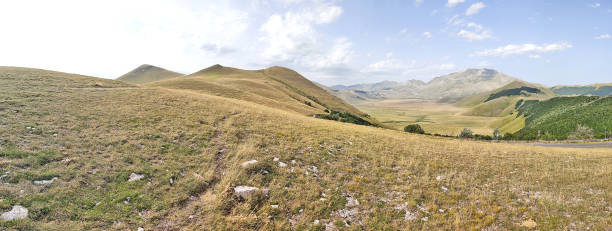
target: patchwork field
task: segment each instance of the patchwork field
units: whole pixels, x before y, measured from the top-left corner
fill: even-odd
[[[462,115],[470,109],[456,106],[448,103],[440,103],[428,100],[412,99],[404,99],[402,100],[387,100],[363,103],[356,105],[357,108],[373,117],[390,127],[401,130],[407,125],[416,123],[421,125],[426,132],[434,134],[452,135],[456,137],[463,128],[470,128],[474,133],[478,134],[491,135],[494,128],[489,125],[500,119],[497,117],[473,116]]]

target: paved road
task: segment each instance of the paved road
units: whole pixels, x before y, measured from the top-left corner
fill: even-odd
[[[612,142],[599,142],[595,143],[566,143],[546,144],[531,144],[537,146],[556,147],[575,148],[612,148]]]

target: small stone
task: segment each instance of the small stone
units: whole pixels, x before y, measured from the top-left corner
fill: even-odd
[[[191,215],[187,218],[192,219],[195,217],[192,215]]]
[[[54,178],[53,178],[50,180],[45,180],[33,181],[34,184],[39,185],[47,185],[53,183],[56,178],[55,176]]]
[[[437,176],[436,179],[437,180],[439,181],[443,179],[443,177],[441,176]]]
[[[359,205],[359,201],[356,199],[352,197],[346,197],[347,203],[346,201],[346,206],[349,207],[354,207]]]
[[[200,174],[197,173],[193,173],[193,176],[200,179],[203,178]]]
[[[171,179],[170,177],[169,182],[172,186],[174,182],[172,177]]]
[[[315,225],[319,224],[320,222],[320,220],[316,220],[312,223]]]
[[[292,164],[296,164],[298,162],[295,160],[291,160],[291,161]]]
[[[257,160],[250,160],[245,162],[244,161],[241,165],[242,167],[246,167],[250,165],[254,164],[258,162]]]
[[[280,205],[271,205],[272,208],[277,209],[279,206]]]
[[[144,231],[144,228],[140,227],[138,227],[137,231]]]
[[[130,178],[129,176],[128,182],[140,180],[145,177],[144,176],[144,175],[133,173],[131,173]]]
[[[525,221],[523,221],[520,226],[528,228],[535,228],[537,225],[537,223],[531,219]]]
[[[280,160],[278,159],[280,158],[274,157],[273,161],[277,162],[278,161]]]
[[[444,186],[441,186],[441,189],[446,192],[447,190],[448,192],[448,188]]]
[[[441,213],[444,213],[446,211],[442,209],[437,210]]]
[[[285,167],[288,165],[284,163],[282,163],[284,162],[279,162],[279,167]]]
[[[250,195],[260,189],[256,187],[246,186],[236,186],[234,189],[234,195],[238,197],[243,199],[247,199]]]
[[[1,220],[5,221],[9,221],[13,220],[22,219],[26,218],[28,215],[28,209],[22,206],[18,205],[14,205],[10,211],[8,212],[2,213],[2,215],[0,217]]]

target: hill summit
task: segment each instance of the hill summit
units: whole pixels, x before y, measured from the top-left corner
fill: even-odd
[[[155,66],[147,64],[143,64],[135,69],[117,78],[117,80],[130,83],[134,83],[139,84],[157,81],[169,79],[181,76],[183,76],[183,74],[171,71]]]

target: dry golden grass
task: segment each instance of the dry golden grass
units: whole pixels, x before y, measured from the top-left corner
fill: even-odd
[[[539,230],[607,230],[611,228],[612,154],[609,149],[578,150],[491,143],[413,135],[397,131],[310,118],[294,112],[272,108],[245,101],[182,90],[136,87],[118,82],[29,69],[0,68],[0,167],[6,175],[0,187],[0,210],[4,212],[17,203],[31,210],[28,219],[0,223],[5,229],[44,230],[77,230],[90,229],[135,230],[138,226],[146,229],[225,230],[251,229],[270,230],[296,229],[319,230],[326,226],[348,230],[444,229],[467,230],[525,229],[527,223]],[[232,187],[246,185],[269,189],[269,194],[260,192],[243,201],[231,196]],[[31,181],[58,177],[51,185],[35,186]],[[127,176],[133,172],[146,175],[142,181],[127,182]],[[252,159],[259,160],[257,164],[244,168],[239,164]],[[283,168],[273,161],[275,157],[289,166]],[[110,87],[105,89],[90,87],[93,85]],[[354,198],[360,203],[354,206],[350,203]]]

